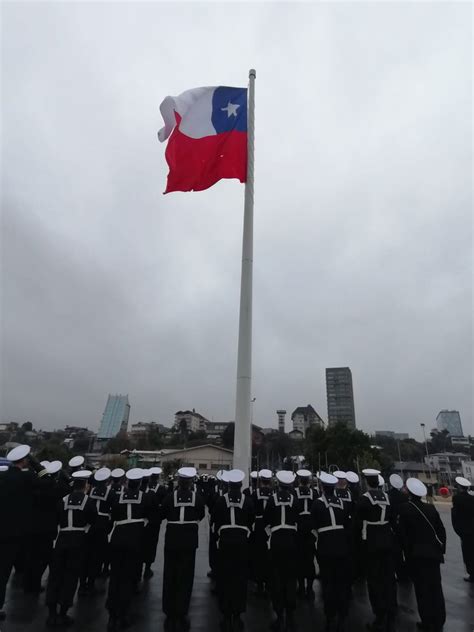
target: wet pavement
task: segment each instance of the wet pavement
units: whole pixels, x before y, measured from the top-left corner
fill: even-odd
[[[459,539],[452,530],[450,518],[450,505],[436,504],[447,530],[448,538],[446,560],[442,568],[443,584],[447,613],[445,632],[474,632],[474,585],[463,581],[464,570]],[[206,575],[208,570],[207,553],[208,521],[203,521],[200,531],[200,547],[197,553],[195,582],[190,611],[191,632],[214,632],[219,630],[219,616],[215,597],[211,593],[212,584]],[[0,632],[37,632],[46,630],[45,623],[47,612],[43,597],[33,598],[25,596],[16,584],[13,575],[8,592],[6,606],[7,620],[0,624]],[[164,617],[161,611],[162,571],[162,549],[160,546],[154,566],[155,574],[150,581],[144,584],[142,592],[134,600],[132,612],[136,617],[134,624],[128,629],[132,632],[162,632]],[[106,632],[108,617],[104,605],[106,584],[105,580],[98,585],[105,591],[101,596],[77,598],[70,612],[76,621],[67,629],[73,632]],[[319,582],[315,581],[316,598],[314,602],[300,601],[296,615],[297,632],[318,632],[324,630],[324,619],[320,594]],[[250,590],[247,613],[244,618],[246,632],[266,632],[273,617],[270,601],[255,597]],[[418,618],[414,593],[410,582],[398,586],[399,612],[397,631],[402,632],[415,632]],[[354,597],[351,605],[348,632],[366,632],[366,623],[372,620],[365,583],[361,582],[354,585]],[[160,543],[162,547],[162,538],[160,533]]]

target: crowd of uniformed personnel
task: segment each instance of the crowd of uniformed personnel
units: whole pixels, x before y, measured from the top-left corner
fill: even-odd
[[[273,472],[267,469],[251,473],[250,486],[243,489],[244,472],[221,470],[216,477],[199,476],[193,467],[180,468],[173,479],[160,483],[161,468],[88,470],[82,457],[73,457],[65,468],[59,461],[37,463],[27,446],[17,446],[7,455],[10,465],[0,467],[0,618],[5,618],[4,603],[7,584],[13,567],[22,572],[24,592],[40,594],[43,576],[49,566],[45,594],[48,627],[66,627],[73,622],[68,612],[76,595],[95,595],[97,577],[109,575],[105,605],[109,613],[108,630],[113,632],[133,624],[130,608],[140,582],[152,577],[161,524],[165,521],[162,604],[166,629],[175,632],[190,629],[188,613],[193,586],[199,522],[209,515],[209,572],[222,616],[221,630],[228,632],[243,628],[241,616],[246,610],[249,581],[260,597],[270,596],[275,616],[270,627],[277,632],[296,630],[295,615],[298,599],[314,599],[314,580],[320,581],[327,632],[349,632],[348,617],[354,581],[365,577],[374,618],[366,627],[374,632],[396,631],[397,581],[412,580],[420,617],[419,628],[428,632],[441,632],[446,617],[440,570],[446,547],[446,532],[435,506],[421,501],[428,491],[419,479],[402,480],[396,473],[391,476],[389,492],[378,470],[364,469],[362,482],[355,472],[312,473],[307,470]],[[459,477],[452,510],[453,528],[460,537],[468,581],[474,582],[474,501],[469,480]]]

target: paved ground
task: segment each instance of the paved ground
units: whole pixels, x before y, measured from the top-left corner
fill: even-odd
[[[446,632],[474,632],[474,584],[465,583],[462,578],[464,573],[459,540],[453,532],[450,522],[450,507],[446,504],[437,504],[448,532],[448,544],[446,562],[442,568],[447,611]],[[196,575],[190,613],[193,632],[217,632],[219,619],[215,599],[211,594],[211,582],[206,576],[208,568],[207,559],[207,523],[203,521],[200,536],[200,548],[197,556]],[[45,630],[46,609],[42,599],[26,598],[12,580],[6,606],[8,618],[1,626],[1,632],[37,632]],[[155,575],[136,599],[133,610],[137,615],[137,621],[131,629],[132,632],[162,632],[164,619],[161,610],[162,557],[159,552],[155,566]],[[104,606],[104,595],[93,598],[79,598],[71,613],[75,618],[75,624],[69,629],[73,632],[100,632],[105,630],[108,618]],[[319,583],[315,581],[316,599],[314,603],[301,601],[297,612],[298,632],[316,632],[325,628],[319,592]],[[418,618],[413,590],[410,584],[399,585],[399,613],[398,631],[403,632],[415,632]],[[247,632],[266,632],[272,617],[270,602],[250,595],[245,622]],[[364,583],[355,585],[353,602],[351,606],[349,631],[354,632],[365,632],[365,623],[372,619]]]

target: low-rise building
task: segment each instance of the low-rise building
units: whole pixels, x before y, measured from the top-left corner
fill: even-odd
[[[375,438],[382,437],[391,438],[397,441],[400,441],[409,439],[409,434],[407,433],[398,433],[393,431],[387,430],[377,430],[379,431],[375,431]]]
[[[394,463],[393,468],[393,472],[398,474],[405,480],[409,478],[417,478],[426,484],[436,484],[440,482],[439,477],[439,473],[437,469],[431,468],[425,463],[421,463],[408,461],[399,461]]]
[[[462,475],[463,477],[468,479],[473,485],[474,483],[474,461],[470,460],[467,460],[462,462]]]
[[[462,466],[463,462],[471,460],[468,454],[457,452],[444,452],[429,455],[425,457],[425,463],[429,465],[433,469],[439,471],[439,475],[440,483],[448,485],[452,485],[456,476],[462,476],[463,469]]]
[[[219,469],[231,469],[233,460],[233,451],[222,447],[210,444],[180,449],[166,449],[154,451],[140,450],[126,450],[121,453],[128,457],[130,464],[142,467],[150,467],[154,465],[162,466],[166,461],[180,461],[181,466],[195,467],[200,474],[215,475]]]
[[[294,410],[291,416],[291,419],[293,423],[293,429],[301,432],[305,436],[307,430],[312,426],[324,426],[324,422],[312,405],[309,404],[304,407],[300,406]]]
[[[177,411],[175,414],[175,419],[174,423],[176,428],[180,429],[184,419],[187,429],[190,432],[206,431],[209,423],[211,423],[208,419],[203,416],[199,413],[194,410]]]

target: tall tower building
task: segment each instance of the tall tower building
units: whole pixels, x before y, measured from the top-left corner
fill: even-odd
[[[277,410],[278,422],[278,428],[279,432],[284,433],[285,433],[285,418],[287,411],[285,410]]]
[[[464,437],[463,432],[460,415],[459,411],[451,410],[441,410],[438,414],[436,418],[436,422],[438,431],[447,430],[451,436],[456,437]]]
[[[130,405],[128,399],[128,395],[109,395],[103,415],[97,437],[99,439],[109,439],[114,437],[121,431],[126,431],[127,429],[130,411]]]
[[[328,424],[333,425],[337,423],[343,423],[352,429],[356,426],[353,391],[352,376],[351,371],[349,367],[338,367],[334,368],[326,368],[326,379],[328,412]]]

